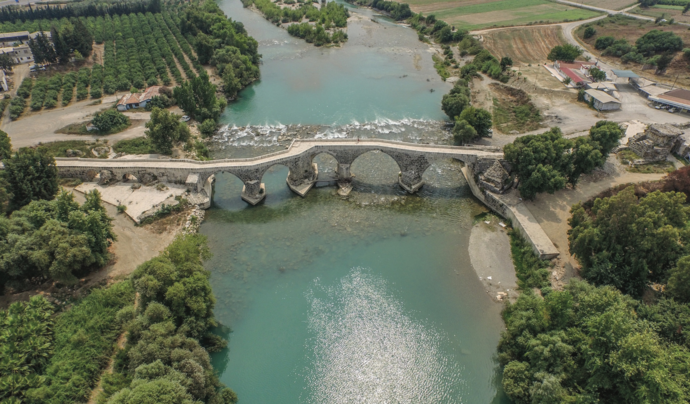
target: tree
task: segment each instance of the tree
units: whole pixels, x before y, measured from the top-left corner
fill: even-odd
[[[661,55],[657,61],[656,65],[657,69],[656,68],[656,73],[659,74],[663,73],[665,71],[672,61],[674,57],[671,53],[667,52]]]
[[[614,122],[601,120],[594,125],[596,126],[590,127],[589,136],[591,140],[597,143],[600,151],[603,156],[607,156],[614,148],[618,146],[620,140],[623,136],[624,132],[618,124]]]
[[[5,177],[8,183],[7,189],[12,195],[10,202],[9,209],[14,210],[18,209],[36,200],[52,200],[58,191],[57,172],[54,158],[42,152],[31,149],[28,149],[16,154],[10,158],[6,158],[3,162],[5,166]]]
[[[486,137],[490,135],[490,131],[492,127],[492,118],[490,113],[484,109],[472,107],[466,107],[462,112],[459,117],[462,120],[464,120],[472,126],[476,131],[478,135],[482,137]]]
[[[218,120],[222,111],[225,107],[225,102],[216,98],[216,86],[210,83],[208,75],[204,74],[200,74],[200,76],[196,77],[189,81],[182,83],[182,85],[177,87],[173,90],[174,97],[181,109],[196,120],[202,122],[207,119]]]
[[[453,120],[462,113],[463,110],[468,107],[470,103],[469,99],[466,95],[462,94],[454,94],[450,93],[443,96],[441,106],[443,111]]]
[[[591,38],[596,35],[596,31],[593,27],[589,26],[587,27],[586,27],[583,35],[584,39],[588,39]]]
[[[595,67],[593,67],[589,69],[589,73],[592,78],[595,82],[602,81],[606,80],[606,73],[599,69]]]
[[[7,133],[3,131],[0,131],[0,160],[4,160],[10,158],[12,151],[12,147],[10,139]]]
[[[596,39],[595,44],[595,49],[599,50],[603,50],[607,48],[612,45],[615,41],[615,38],[612,36],[603,36]]]
[[[513,66],[513,62],[512,58],[508,57],[502,57],[500,63],[500,64],[502,71],[505,71],[508,67]]]
[[[684,15],[689,11],[690,11],[690,3],[686,3],[686,4],[683,9],[682,12],[683,16]]]
[[[651,30],[639,38],[635,42],[637,50],[647,56],[665,52],[673,53],[682,50],[683,46],[682,39],[671,31]]]
[[[211,137],[215,133],[217,126],[216,122],[211,119],[207,119],[200,125],[199,126],[199,130],[201,134],[205,137]]]
[[[456,116],[456,121],[453,129],[453,133],[454,139],[456,144],[462,145],[467,143],[478,136],[477,131],[465,120],[463,120]]]
[[[92,120],[92,124],[97,127],[100,132],[107,132],[112,130],[116,128],[120,128],[126,126],[124,125],[129,125],[130,121],[128,117],[121,113],[113,109],[109,109],[101,113],[97,113]]]
[[[551,50],[547,58],[552,61],[557,61],[572,62],[580,56],[582,55],[583,51],[582,49],[576,46],[569,44],[555,46],[552,50]]]
[[[4,70],[5,71],[12,71],[13,69],[14,63],[12,59],[9,54],[3,53],[0,57],[0,68]]]
[[[35,64],[50,63],[55,63],[57,60],[57,56],[51,42],[47,38],[43,32],[44,31],[39,31],[36,36],[30,39],[28,43],[34,57]]]
[[[51,29],[51,40],[53,44],[58,62],[61,64],[65,64],[69,62],[70,58],[70,50],[69,46],[65,40],[63,36],[61,36],[57,29],[53,26]]]
[[[151,120],[144,125],[147,129],[145,132],[146,137],[150,140],[156,150],[161,153],[168,155],[172,153],[172,149],[175,143],[180,142],[186,142],[190,136],[190,132],[185,122],[180,122],[180,116],[163,109],[158,108],[154,108],[151,113]]]
[[[690,303],[690,256],[684,256],[677,263],[669,272],[669,278],[667,286],[667,290],[670,296],[671,296],[679,302]]]
[[[88,28],[84,25],[80,18],[73,18],[71,21],[74,28],[72,35],[72,47],[76,53],[77,50],[83,57],[87,57],[91,55],[93,44],[93,37],[91,33]]]
[[[649,281],[664,282],[667,278],[668,272],[680,258],[688,253],[685,242],[690,236],[690,229],[686,229],[685,224],[690,214],[690,209],[684,206],[686,196],[681,193],[656,191],[638,199],[635,195],[634,187],[631,186],[608,198],[597,199],[589,210],[579,204],[573,206],[569,233],[570,251],[580,262],[584,278],[597,285],[611,285],[622,291],[635,297],[640,296]]]

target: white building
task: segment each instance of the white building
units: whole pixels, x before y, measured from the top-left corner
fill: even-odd
[[[160,95],[161,86],[153,86],[148,88],[142,93],[129,93],[123,96],[117,105],[118,111],[124,111],[135,108],[141,108],[145,107],[148,102],[154,97]]]
[[[621,102],[616,99],[610,95],[600,90],[588,89],[585,93],[584,97],[586,102],[592,102],[594,108],[600,111],[606,111],[617,110],[621,108]]]

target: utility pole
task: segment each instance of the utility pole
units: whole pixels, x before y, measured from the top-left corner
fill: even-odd
[[[674,88],[680,73],[678,73],[676,79],[675,78],[674,82],[672,86],[672,90],[671,88],[672,91],[673,89]]]

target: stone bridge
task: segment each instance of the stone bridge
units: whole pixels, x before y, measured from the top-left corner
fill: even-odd
[[[323,153],[333,156],[337,162],[336,180],[341,188],[347,190],[352,179],[351,164],[361,155],[370,151],[379,151],[388,155],[398,164],[400,171],[398,180],[401,187],[410,193],[416,192],[423,184],[422,176],[434,158],[455,158],[472,166],[479,159],[503,159],[503,153],[494,148],[480,147],[461,147],[417,144],[380,140],[364,140],[339,139],[335,140],[296,140],[285,150],[253,158],[204,161],[163,159],[103,159],[57,158],[56,162],[60,176],[91,181],[98,175],[116,180],[136,178],[140,180],[154,177],[161,181],[188,184],[193,191],[200,191],[210,176],[225,172],[233,174],[244,183],[242,199],[255,206],[265,197],[266,191],[262,179],[265,172],[274,165],[281,164],[290,168],[287,181],[289,188],[301,196],[305,195],[318,179],[318,166],[312,161],[316,156]]]

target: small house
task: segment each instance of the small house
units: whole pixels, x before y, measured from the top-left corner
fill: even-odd
[[[591,102],[594,108],[599,111],[608,111],[617,110],[621,108],[621,102],[612,96],[603,91],[591,89],[585,91],[584,99],[588,102]]]
[[[571,82],[577,86],[584,86],[592,80],[589,77],[589,69],[596,66],[597,63],[576,61],[571,63],[561,61],[557,61],[552,65],[564,79],[570,79]]]
[[[144,108],[149,101],[154,97],[160,95],[161,86],[153,86],[148,88],[142,93],[129,93],[123,96],[118,103],[117,106],[118,111],[125,111],[131,109]]]

